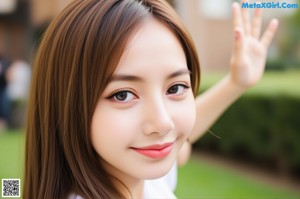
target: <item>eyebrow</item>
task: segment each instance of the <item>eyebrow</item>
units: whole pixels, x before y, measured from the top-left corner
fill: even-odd
[[[116,74],[111,77],[110,82],[117,81],[129,81],[138,82],[142,82],[143,80],[142,78],[137,76],[125,74]],[[182,75],[189,74],[190,76],[191,72],[191,71],[186,68],[185,68],[174,72],[169,75],[168,75],[167,79],[171,79]]]

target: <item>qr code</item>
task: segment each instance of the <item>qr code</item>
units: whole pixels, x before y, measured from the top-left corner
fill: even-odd
[[[20,197],[20,179],[2,179],[2,198],[9,198],[16,197]]]

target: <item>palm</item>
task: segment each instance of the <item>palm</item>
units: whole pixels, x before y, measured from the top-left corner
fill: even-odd
[[[277,29],[278,24],[278,20],[272,20],[269,25],[267,29],[264,33],[260,39],[262,10],[256,9],[251,25],[250,23],[250,17],[249,10],[245,9],[241,11],[240,7],[237,3],[233,3],[233,19],[234,35],[235,35],[233,47],[233,51],[230,64],[231,64],[231,73],[230,73],[232,81],[236,84],[243,87],[249,87],[255,84],[260,80],[262,76],[264,71],[268,47]]]
[[[255,39],[251,38],[245,38],[244,44],[244,48],[240,51],[242,56],[237,56],[233,53],[231,60],[231,74],[234,81],[239,85],[248,87],[253,85],[260,80],[263,74],[265,65],[266,57],[266,50],[262,44]]]

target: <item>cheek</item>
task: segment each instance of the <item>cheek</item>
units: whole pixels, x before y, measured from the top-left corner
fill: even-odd
[[[196,119],[196,110],[194,97],[191,96],[191,97],[184,101],[184,103],[179,106],[178,105],[176,109],[176,113],[174,113],[175,116],[173,117],[176,123],[178,130],[187,136],[190,134],[194,126]]]
[[[111,109],[107,106],[103,105],[104,106],[97,106],[97,107],[93,116],[91,130],[91,142],[93,146],[98,153],[100,155],[108,150],[118,150],[119,148],[123,148],[128,146],[134,137],[134,132],[137,132],[133,128],[132,120],[129,113],[125,111],[124,112]]]

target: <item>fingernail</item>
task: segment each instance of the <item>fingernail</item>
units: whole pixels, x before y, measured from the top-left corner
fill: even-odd
[[[279,23],[278,19],[272,19],[270,23],[271,23],[271,28],[273,31],[277,29]]]
[[[232,4],[233,9],[234,8],[237,8],[241,5],[239,3],[235,2]]]
[[[278,19],[272,19],[272,21],[271,22],[276,25],[279,23]]]

